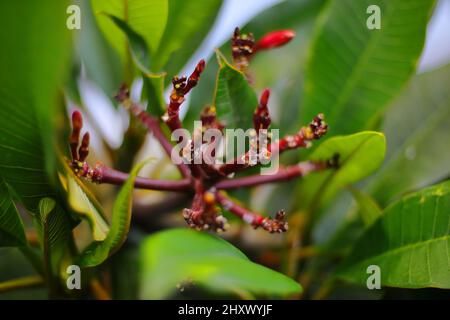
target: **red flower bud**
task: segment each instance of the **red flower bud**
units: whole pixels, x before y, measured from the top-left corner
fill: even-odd
[[[260,99],[260,108],[266,108],[267,106],[270,94],[270,89],[265,89],[262,93]]]
[[[259,104],[257,108],[254,113],[253,119],[254,125],[255,130],[263,129],[267,129],[270,125],[271,121],[267,104],[270,96],[270,91],[269,89],[265,89],[262,93],[261,95]]]
[[[81,145],[78,150],[79,158],[78,160],[82,162],[84,162],[86,159],[89,153],[89,145],[90,137],[89,132],[86,132],[83,136]]]
[[[278,30],[280,31],[275,31],[268,33],[261,38],[257,43],[256,46],[256,50],[264,50],[271,49],[277,47],[282,46],[291,41],[295,36],[295,32],[292,30]]]
[[[83,124],[83,121],[81,113],[77,110],[72,113],[72,132],[69,138],[69,142],[71,151],[72,160],[78,160],[77,148],[79,143],[80,132],[82,128]]]

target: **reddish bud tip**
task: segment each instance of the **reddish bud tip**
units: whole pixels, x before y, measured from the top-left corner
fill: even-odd
[[[81,145],[78,151],[79,157],[79,161],[83,162],[84,161],[85,161],[88,155],[89,151],[89,147],[90,137],[89,132],[86,132],[83,136]]]
[[[197,65],[197,70],[199,73],[203,72],[203,71],[205,67],[206,63],[204,59],[201,59]]]
[[[80,133],[83,123],[82,114],[78,111],[74,111],[72,114],[72,132],[69,138],[69,142],[71,151],[72,160],[78,160],[78,156],[77,151]]]
[[[280,31],[275,31],[268,33],[261,38],[256,45],[257,50],[265,50],[274,48],[282,46],[286,44],[292,40],[295,36],[295,32],[292,30],[278,30]]]
[[[83,135],[82,142],[81,146],[84,147],[88,147],[90,142],[90,136],[89,132],[87,132]]]
[[[266,129],[270,126],[271,120],[270,118],[268,106],[267,106],[270,95],[270,91],[269,89],[265,89],[262,93],[260,99],[259,105],[255,111],[253,118],[254,126],[255,130]]]
[[[74,130],[79,130],[81,129],[83,125],[83,121],[81,112],[77,110],[72,113],[72,125]]]
[[[120,88],[118,93],[114,96],[115,100],[119,102],[120,103],[122,103],[128,99],[129,99],[130,95],[128,86],[124,83],[123,83]]]
[[[265,89],[262,93],[260,99],[260,107],[262,107],[267,106],[270,95],[270,89]]]

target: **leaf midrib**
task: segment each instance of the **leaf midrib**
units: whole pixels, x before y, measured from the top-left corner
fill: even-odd
[[[369,261],[376,259],[378,260],[382,257],[397,254],[407,250],[437,242],[450,239],[450,235],[446,233],[446,235],[417,242],[407,244],[407,245],[402,246],[391,249],[388,250],[380,254],[374,255],[369,257],[355,262],[359,264],[358,265],[367,263]]]
[[[333,100],[337,102],[329,109],[331,110],[330,119],[335,119],[336,114],[337,114],[341,111],[340,109],[344,103],[346,101],[353,91],[353,89],[356,84],[360,74],[364,70],[364,66],[370,57],[370,55],[373,51],[382,35],[381,31],[374,34],[368,41],[362,54],[359,56],[358,61],[353,69],[354,70],[346,82],[337,99]],[[390,6],[392,7],[388,7],[387,12],[385,17],[387,17],[385,24],[389,25],[390,19],[394,10],[395,5]],[[386,28],[386,25],[383,27]]]

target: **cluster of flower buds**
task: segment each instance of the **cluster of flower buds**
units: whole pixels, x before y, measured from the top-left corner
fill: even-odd
[[[185,95],[189,93],[191,89],[197,85],[199,79],[201,74],[204,70],[205,66],[205,62],[202,58],[199,62],[190,76],[187,78],[184,76],[180,77],[176,76],[172,79],[172,83],[173,87],[170,97],[170,103],[169,103],[166,115],[163,118],[167,125],[173,130],[181,128],[181,122],[179,118],[179,109],[181,105],[185,99]]]
[[[199,192],[195,194],[192,206],[191,208],[185,208],[183,211],[183,216],[188,225],[192,228],[199,230],[212,230],[216,232],[225,231],[228,226],[227,220],[224,216],[220,214],[220,210],[215,201],[215,196],[212,192],[209,191],[205,192]]]
[[[276,213],[276,214],[274,219],[264,219],[261,225],[262,228],[271,233],[276,233],[274,232],[280,233],[284,232],[288,230],[288,225],[286,221],[284,220],[285,218],[285,211],[281,210]]]
[[[69,138],[69,142],[71,154],[71,160],[69,161],[69,165],[77,176],[85,178],[91,181],[96,181],[101,178],[101,165],[97,165],[92,168],[86,161],[89,153],[89,149],[90,137],[89,132],[84,133],[81,142],[81,146],[79,142],[81,130],[83,126],[83,121],[81,113],[78,111],[74,111],[72,114],[72,130],[71,134]]]
[[[191,207],[183,209],[183,217],[190,227],[200,230],[224,231],[227,226],[227,221],[221,214],[220,207],[239,217],[255,228],[261,228],[271,233],[285,232],[288,228],[284,211],[278,211],[274,218],[266,217],[247,209],[228,196],[225,191],[281,181],[304,176],[311,172],[333,168],[338,165],[338,157],[320,162],[305,161],[296,165],[281,168],[274,175],[252,175],[236,178],[234,174],[251,166],[260,164],[260,162],[251,162],[252,156],[247,152],[234,159],[245,160],[219,165],[211,165],[203,162],[198,164],[191,160],[176,165],[183,177],[181,180],[159,180],[137,177],[135,181],[136,188],[181,192],[193,196]],[[179,115],[180,108],[190,90],[196,86],[205,67],[205,61],[201,60],[189,77],[174,77],[172,81],[173,87],[168,104],[166,113],[162,118],[164,123],[148,113],[130,99],[129,90],[123,85],[115,98],[145,125],[161,145],[168,155],[172,156],[173,146],[160,126],[164,124],[173,131],[183,127]],[[123,184],[129,175],[104,166],[91,167],[85,162],[89,149],[89,133],[85,134],[79,147],[79,138],[82,125],[81,115],[77,110],[72,117],[73,130],[69,141],[72,157],[71,166],[78,176],[100,183]],[[287,43],[295,36],[291,30],[278,31],[267,34],[256,43],[252,34],[241,34],[237,27],[232,38],[232,53],[234,64],[240,69],[246,69],[251,58],[255,52],[280,46]],[[269,143],[266,149],[269,158],[275,147],[280,152],[291,149],[309,147],[313,140],[319,139],[326,133],[328,128],[323,115],[319,113],[310,124],[300,129],[296,134],[286,136],[280,140]],[[268,106],[270,94],[269,89],[264,89],[253,114],[254,133],[259,137],[270,128],[271,120]],[[213,129],[223,131],[224,126],[217,117],[215,106],[207,106],[201,113],[202,130]],[[207,148],[206,142],[201,139],[201,147]],[[204,132],[194,132],[194,137]]]
[[[258,131],[262,129],[268,129],[271,123],[271,119],[269,113],[268,105],[268,101],[270,96],[270,91],[269,89],[265,89],[261,95],[259,104],[254,113],[253,119],[254,127],[255,130]]]
[[[244,72],[246,71],[249,65],[250,61],[254,54],[260,51],[271,49],[285,45],[295,37],[295,32],[292,30],[280,30],[271,32],[265,35],[256,43],[252,33],[241,33],[240,29],[236,26],[231,42],[232,53],[234,64],[238,69]]]
[[[300,148],[298,147],[309,148],[314,140],[320,139],[323,135],[325,135],[328,129],[328,125],[325,123],[323,114],[318,114],[308,126],[302,128],[294,135],[289,135],[280,140],[276,146],[279,152],[282,152],[286,150]]]

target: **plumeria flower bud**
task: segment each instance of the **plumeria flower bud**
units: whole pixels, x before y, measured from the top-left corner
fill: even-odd
[[[295,36],[295,32],[292,30],[278,30],[280,31],[275,31],[268,33],[265,35],[257,42],[255,50],[265,50],[274,48],[282,46],[286,44],[292,40]]]
[[[254,113],[253,120],[254,124],[254,128],[255,130],[266,129],[270,126],[271,121],[267,104],[270,96],[270,91],[269,89],[265,89],[262,93],[261,95],[259,104]]]
[[[72,160],[78,160],[78,155],[77,150],[79,142],[80,134],[83,125],[83,121],[81,113],[77,110],[72,113],[72,132],[69,138],[69,142],[71,151]]]

